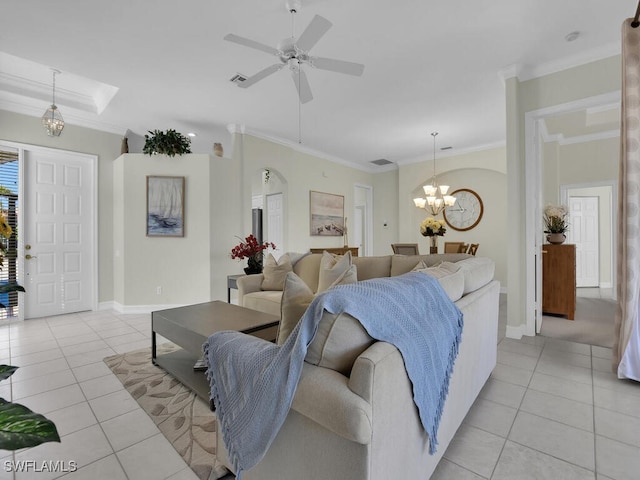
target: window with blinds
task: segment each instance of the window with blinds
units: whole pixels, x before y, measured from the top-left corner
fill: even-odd
[[[5,147],[0,147],[0,207],[2,214],[13,232],[7,239],[4,230],[0,238],[0,247],[2,251],[2,261],[0,273],[0,285],[17,282],[17,270],[16,266],[17,254],[17,241],[18,235],[17,214],[19,205],[18,198],[18,175],[19,159],[17,150]],[[0,293],[0,302],[7,308],[0,308],[0,319],[5,319],[18,315],[18,295],[15,291],[10,293]]]

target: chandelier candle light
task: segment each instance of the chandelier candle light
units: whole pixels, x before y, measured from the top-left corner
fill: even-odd
[[[429,213],[435,216],[441,213],[445,207],[452,206],[455,204],[456,198],[451,195],[446,195],[449,189],[449,185],[438,185],[436,174],[436,137],[439,132],[432,132],[431,134],[433,138],[433,174],[430,185],[424,185],[423,188],[426,198],[413,198],[416,207],[425,209]]]
[[[47,109],[42,118],[42,122],[49,136],[60,136],[65,124],[64,120],[55,103],[55,75],[62,73],[58,70],[52,69],[53,75],[53,87],[52,102],[51,106]]]

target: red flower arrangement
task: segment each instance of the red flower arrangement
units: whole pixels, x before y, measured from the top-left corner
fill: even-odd
[[[252,233],[231,250],[231,259],[248,259],[248,268],[244,268],[247,274],[254,273],[262,273],[262,261],[264,249],[265,250],[269,248],[275,249],[276,247],[273,242],[269,242],[259,243],[254,235]]]

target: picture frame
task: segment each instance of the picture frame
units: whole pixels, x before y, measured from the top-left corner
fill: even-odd
[[[313,236],[343,236],[345,227],[344,210],[344,195],[339,195],[314,191],[310,191],[309,203],[310,207],[310,234]]]
[[[147,220],[146,235],[149,237],[184,237],[184,216],[185,180],[185,176],[158,176],[148,175],[146,179],[147,201]]]

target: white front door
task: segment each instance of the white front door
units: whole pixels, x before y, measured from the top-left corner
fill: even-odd
[[[570,228],[567,235],[569,243],[574,243],[576,247],[576,287],[599,287],[599,281],[599,201],[598,197],[569,197],[570,220],[569,218]]]
[[[95,168],[96,157],[51,149],[24,149],[24,181],[23,202],[24,210],[22,229],[24,285],[26,290],[24,297],[24,309],[25,319],[89,310],[95,307],[94,271],[97,263],[94,250],[95,222]]]
[[[266,237],[262,240],[274,243],[276,245],[276,249],[272,251],[273,256],[277,259],[284,253],[284,242],[283,199],[283,194],[280,193],[266,195],[267,212],[266,216],[267,220]]]

